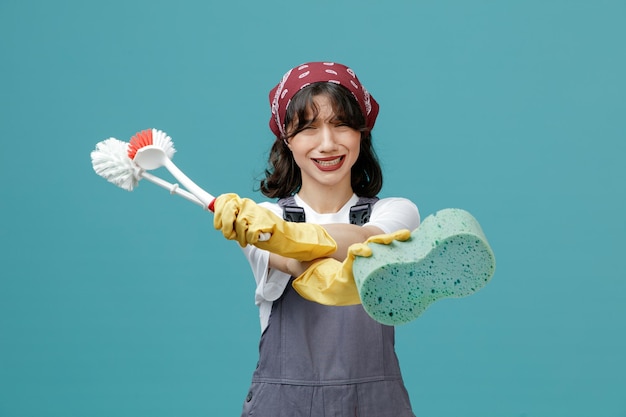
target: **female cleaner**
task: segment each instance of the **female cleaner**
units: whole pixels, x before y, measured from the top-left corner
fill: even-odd
[[[351,273],[351,264],[355,256],[368,256],[366,242],[389,243],[394,240],[406,240],[419,223],[417,206],[405,198],[376,198],[382,186],[382,172],[372,145],[372,130],[380,107],[351,69],[338,63],[310,62],[291,69],[270,93],[271,116],[270,127],[276,137],[270,152],[269,166],[260,185],[261,193],[279,202],[258,204],[231,194],[221,195],[215,202],[215,225],[227,238],[237,240],[249,261],[257,283],[255,300],[260,310],[261,331],[260,356],[244,406],[242,416],[277,417],[317,416],[414,417],[394,347],[394,328],[374,321],[361,307]],[[266,242],[259,238],[262,233],[272,234]]]

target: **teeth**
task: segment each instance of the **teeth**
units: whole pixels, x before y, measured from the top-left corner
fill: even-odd
[[[339,164],[342,158],[340,156],[339,158],[332,160],[320,161],[322,160],[315,160],[319,165],[324,166],[331,166]]]

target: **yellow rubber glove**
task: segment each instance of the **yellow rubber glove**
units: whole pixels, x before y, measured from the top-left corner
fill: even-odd
[[[214,227],[222,232],[227,239],[236,240],[241,247],[251,244],[279,255],[301,261],[307,261],[328,256],[335,252],[337,244],[322,226],[316,224],[287,222],[269,210],[246,198],[242,199],[235,194],[223,194],[215,200],[214,208],[215,212],[214,221]],[[258,241],[261,233],[268,233],[272,236],[266,241]]]
[[[364,243],[356,243],[349,247],[347,256],[343,263],[331,258],[326,258],[314,263],[301,275],[294,280],[292,284],[295,290],[304,298],[324,305],[343,306],[360,304],[361,300],[354,280],[352,268],[355,256],[368,257],[372,255],[372,250],[368,245],[369,243],[388,244],[395,240],[400,241],[407,241],[412,233],[408,230],[404,229],[393,233],[372,236]]]

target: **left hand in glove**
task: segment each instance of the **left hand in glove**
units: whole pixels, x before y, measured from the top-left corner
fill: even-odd
[[[294,280],[292,284],[295,290],[304,298],[325,305],[343,306],[360,304],[361,300],[353,276],[352,266],[356,256],[367,257],[372,256],[372,250],[368,245],[369,243],[390,244],[393,240],[406,241],[412,236],[409,230],[404,229],[393,233],[372,236],[363,243],[357,243],[350,246],[345,261],[341,262],[331,258],[324,258],[314,263],[301,275]]]

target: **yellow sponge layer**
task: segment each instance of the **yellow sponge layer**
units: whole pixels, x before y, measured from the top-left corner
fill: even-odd
[[[443,298],[468,296],[486,285],[495,273],[495,257],[479,224],[473,216],[466,211],[459,209],[444,209],[426,218],[418,228],[412,232],[410,239],[404,242],[394,241],[391,245],[369,244],[374,254],[370,257],[356,257],[353,267],[354,278],[361,298],[363,307],[372,318],[384,324],[397,325],[409,322],[420,316],[431,303]]]

